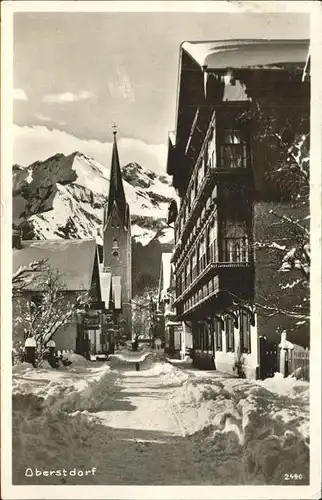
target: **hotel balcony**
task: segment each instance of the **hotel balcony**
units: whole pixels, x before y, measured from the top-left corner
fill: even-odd
[[[197,233],[194,230],[199,217],[199,225],[203,225],[207,220],[212,212],[217,200],[217,191],[216,186],[220,183],[219,179],[239,178],[246,179],[251,176],[251,169],[246,166],[240,166],[234,163],[234,166],[227,167],[225,163],[220,163],[217,168],[209,168],[206,173],[199,188],[197,196],[194,199],[186,220],[179,235],[173,252],[172,261],[175,262],[187,241],[190,248]],[[187,201],[186,199],[178,215],[178,219],[183,216],[183,213],[186,208]]]
[[[216,250],[217,246],[215,241],[208,251],[208,252],[200,257],[197,266],[192,268],[183,286],[184,290],[179,291],[179,295],[176,299],[173,305],[178,309],[183,309],[182,313],[191,312],[199,305],[218,295],[221,291],[231,295],[242,296],[248,296],[252,293],[253,285],[253,262],[251,249],[249,244],[247,238],[223,238],[221,248],[218,256]]]

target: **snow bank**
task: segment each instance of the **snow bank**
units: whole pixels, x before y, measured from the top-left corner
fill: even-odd
[[[88,367],[92,365],[91,362],[84,357],[78,354],[74,353],[69,353],[64,356],[68,359],[68,360],[72,362],[73,367],[77,366],[77,367],[81,366],[84,367]]]
[[[258,381],[258,384],[264,387],[269,390],[277,393],[281,395],[287,395],[293,397],[299,394],[309,402],[309,383],[305,381],[301,381],[296,379],[296,377],[290,376],[284,378],[281,373],[275,373],[274,377],[266,379],[262,381]]]
[[[99,425],[99,419],[95,416],[95,412],[111,409],[113,402],[113,395],[119,391],[117,380],[121,376],[105,364],[101,368],[87,370],[88,382],[84,381],[84,372],[81,377],[77,374],[70,374],[68,370],[59,373],[59,370],[47,370],[43,369],[33,370],[37,375],[34,380],[14,377],[13,406],[13,471],[14,483],[19,484],[27,483],[32,484],[31,478],[25,478],[24,472],[27,467],[45,469],[72,468],[76,467],[84,469],[84,463],[92,467],[91,457],[86,456],[86,442]],[[46,484],[63,483],[64,479],[49,478],[49,480],[36,478],[35,483],[48,482]],[[37,388],[37,376],[40,381],[40,375],[46,376],[45,383],[41,382]],[[80,449],[84,449],[84,453],[80,453]]]
[[[190,376],[182,384],[183,372],[168,364],[167,373],[163,377],[169,376],[173,384],[178,383],[172,394],[173,407],[185,430],[198,451],[197,459],[209,473],[209,468],[213,473],[213,484],[221,485],[234,484],[285,484],[284,473],[296,472],[304,475],[301,484],[309,484],[309,384],[304,382],[274,379],[261,382],[254,382],[243,379],[211,378]]]
[[[190,375],[185,372],[185,371],[177,369],[169,363],[165,362],[166,363],[158,363],[149,371],[153,375],[158,375],[160,378],[160,383],[164,386],[173,387],[177,387],[181,385],[189,379]]]
[[[121,351],[121,352],[110,356],[108,361],[110,368],[122,368],[135,369],[135,364],[139,362],[140,370],[150,368],[156,361],[156,357],[155,353],[151,352],[132,352],[128,351],[128,352]]]
[[[26,362],[22,362],[13,366],[12,371],[13,374],[21,374],[29,370],[33,370],[33,366],[30,364]]]

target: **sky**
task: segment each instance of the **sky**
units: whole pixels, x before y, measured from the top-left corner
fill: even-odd
[[[23,13],[14,14],[14,162],[25,166],[36,160],[43,160],[59,151],[65,154],[78,150],[109,166],[113,123],[118,125],[119,152],[122,165],[135,160],[143,166],[161,173],[165,173],[168,132],[174,129],[180,42],[187,40],[215,40],[234,38],[309,38],[309,15],[292,13],[282,14],[245,14],[180,12],[174,13],[139,12],[35,13]]]

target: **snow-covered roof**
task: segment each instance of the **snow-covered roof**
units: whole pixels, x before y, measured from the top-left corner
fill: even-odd
[[[99,274],[100,278],[101,294],[102,299],[105,303],[105,308],[108,309],[110,308],[111,287],[111,272],[103,272],[103,266],[104,265],[100,264],[100,270]]]
[[[216,69],[271,66],[275,64],[290,63],[306,63],[309,46],[309,40],[299,40],[253,39],[233,40],[221,40],[204,42],[198,41],[184,42],[181,47],[202,67],[205,66],[209,69]]]
[[[91,287],[94,265],[94,260],[96,256],[96,243],[94,239],[60,240],[28,240],[22,241],[22,249],[13,249],[13,272],[16,272],[20,267],[29,265],[32,262],[45,259],[50,269],[60,272],[65,290],[73,291],[84,290],[89,290]],[[40,281],[37,278],[26,285],[25,290],[40,290]],[[43,274],[35,273],[35,277],[38,276],[43,278]]]
[[[105,303],[105,308],[108,309],[112,307],[110,303],[111,298],[113,300],[115,309],[122,309],[122,293],[121,276],[113,276],[110,271],[106,272],[103,271],[103,265],[101,264],[99,265],[100,273],[100,280],[102,301],[106,302]]]

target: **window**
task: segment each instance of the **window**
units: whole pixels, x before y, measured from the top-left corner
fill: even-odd
[[[202,183],[203,177],[203,172],[202,165],[200,165],[198,169],[197,176],[197,183],[198,189],[199,189]]]
[[[188,287],[190,285],[191,281],[191,263],[190,258],[187,263],[186,270],[186,286]]]
[[[200,350],[203,351],[204,349],[204,342],[203,329],[203,325],[199,323],[198,324],[198,331],[200,338]]]
[[[192,267],[192,280],[194,280],[197,276],[197,256],[196,251],[195,249],[192,255],[192,259],[191,263]]]
[[[185,274],[184,269],[181,273],[181,287],[182,293],[186,287],[185,282]]]
[[[209,244],[208,248],[209,258],[210,262],[217,262],[217,250],[216,231],[216,227],[214,222],[212,222],[209,229]]]
[[[198,323],[195,323],[193,326],[193,339],[194,345],[193,347],[198,350],[200,349],[201,343],[200,332]]]
[[[118,249],[118,241],[115,237],[113,240],[112,247],[112,249]]]
[[[202,239],[199,246],[199,254],[198,267],[198,271],[201,272],[205,269],[206,263],[206,247],[205,240],[203,237]]]
[[[190,205],[192,208],[193,204],[195,197],[195,187],[193,182],[192,185],[190,193]]]
[[[194,177],[193,185],[194,189],[194,199],[197,196],[198,192],[197,174],[195,174]]]
[[[223,250],[222,261],[225,262],[249,262],[249,246],[246,228],[246,224],[244,221],[232,220],[225,220],[223,227],[223,233],[222,252]]]
[[[207,146],[207,161],[206,170],[210,169],[211,168],[215,168],[215,160],[216,142],[215,131],[214,127],[212,127],[209,139]]]
[[[214,319],[214,328],[216,344],[216,350],[222,350],[222,327],[221,320],[217,319]]]
[[[181,295],[182,291],[182,285],[181,276],[178,276],[177,281],[176,292],[177,296]]]
[[[117,258],[118,260],[119,256],[119,252],[116,250],[115,249],[112,253],[113,257]]]
[[[225,320],[225,325],[226,343],[227,351],[231,351],[233,352],[235,347],[234,344],[234,321],[231,317],[227,316]]]
[[[208,351],[209,347],[208,330],[206,325],[204,323],[203,325],[203,335],[204,351]]]
[[[210,326],[209,324],[207,328],[208,342],[208,349],[209,351],[213,351],[213,338],[212,331]]]
[[[227,169],[240,168],[247,168],[247,151],[245,138],[240,130],[232,129],[227,129],[223,131],[223,135],[220,148],[221,162],[221,168]]]
[[[246,353],[250,353],[251,351],[251,345],[250,336],[251,330],[250,319],[250,315],[245,311],[240,311],[240,328],[241,346],[242,352]]]

